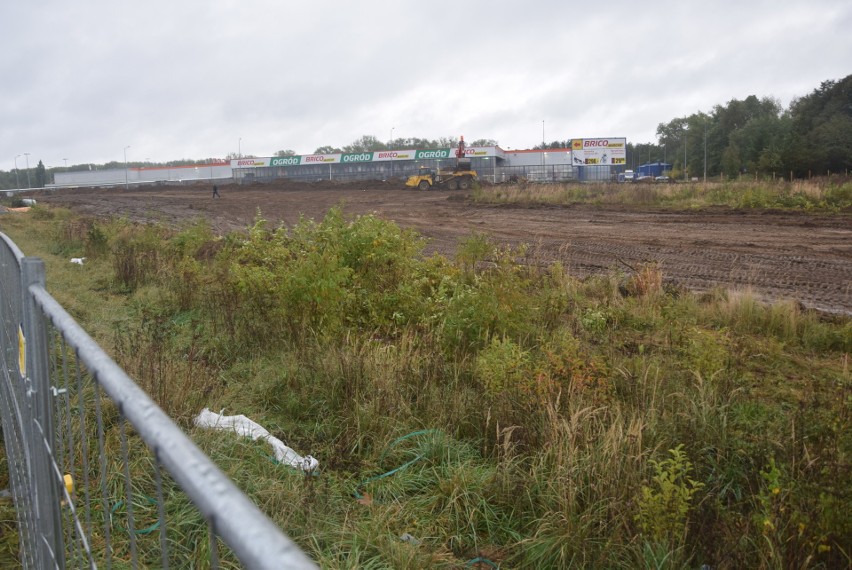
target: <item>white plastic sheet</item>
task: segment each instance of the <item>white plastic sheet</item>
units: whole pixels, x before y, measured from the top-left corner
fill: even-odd
[[[194,420],[195,425],[200,427],[234,432],[245,437],[249,437],[254,440],[265,439],[272,447],[276,458],[280,463],[285,464],[309,473],[314,471],[318,466],[318,461],[310,455],[302,456],[273,436],[262,426],[244,415],[227,416],[211,411],[205,407]]]

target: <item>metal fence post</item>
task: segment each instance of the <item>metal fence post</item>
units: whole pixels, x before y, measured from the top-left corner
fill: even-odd
[[[34,301],[30,286],[45,286],[45,272],[43,260],[32,257],[24,257],[21,261],[21,286],[24,336],[26,340],[26,373],[30,386],[28,398],[32,412],[32,421],[30,442],[34,471],[32,478],[37,525],[36,550],[40,568],[54,567],[60,569],[65,567],[65,556],[61,523],[61,500],[58,481],[55,475],[52,454],[55,448],[53,418],[53,396],[51,392],[45,318]]]

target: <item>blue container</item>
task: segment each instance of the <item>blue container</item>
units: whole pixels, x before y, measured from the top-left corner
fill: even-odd
[[[664,172],[671,170],[672,166],[671,164],[662,162],[657,162],[653,163],[647,163],[637,167],[636,176],[637,178],[644,177],[650,177],[655,178],[663,175]]]

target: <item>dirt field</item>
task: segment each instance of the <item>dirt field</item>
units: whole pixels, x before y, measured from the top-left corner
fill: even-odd
[[[706,290],[717,285],[738,288],[749,286],[765,299],[794,298],[806,306],[834,313],[852,314],[852,214],[828,215],[796,213],[737,211],[723,209],[683,212],[615,207],[582,206],[564,207],[504,207],[476,205],[462,192],[404,190],[395,184],[369,182],[347,185],[291,183],[245,187],[233,185],[220,186],[221,199],[213,199],[211,185],[200,186],[62,190],[35,196],[40,202],[64,206],[79,213],[99,217],[118,215],[129,219],[178,225],[193,218],[207,218],[216,232],[245,229],[260,210],[271,223],[295,224],[301,214],[318,220],[334,205],[341,205],[348,215],[372,213],[418,231],[430,239],[430,249],[451,256],[459,239],[474,232],[489,234],[499,242],[515,244],[525,242],[535,246],[537,260],[560,260],[573,275],[581,277],[618,267],[626,271],[645,261],[660,261],[667,280],[694,290]]]

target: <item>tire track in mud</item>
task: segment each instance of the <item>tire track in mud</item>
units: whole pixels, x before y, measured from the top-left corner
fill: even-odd
[[[678,285],[695,290],[707,290],[717,286],[736,288],[752,288],[766,299],[795,299],[807,306],[833,312],[847,312],[852,303],[852,263],[841,261],[834,262],[796,257],[787,259],[763,255],[709,251],[700,252],[657,248],[586,244],[568,248],[568,263],[562,262],[581,277],[620,267],[622,261],[634,266],[639,263],[651,261],[659,262],[665,277]]]

